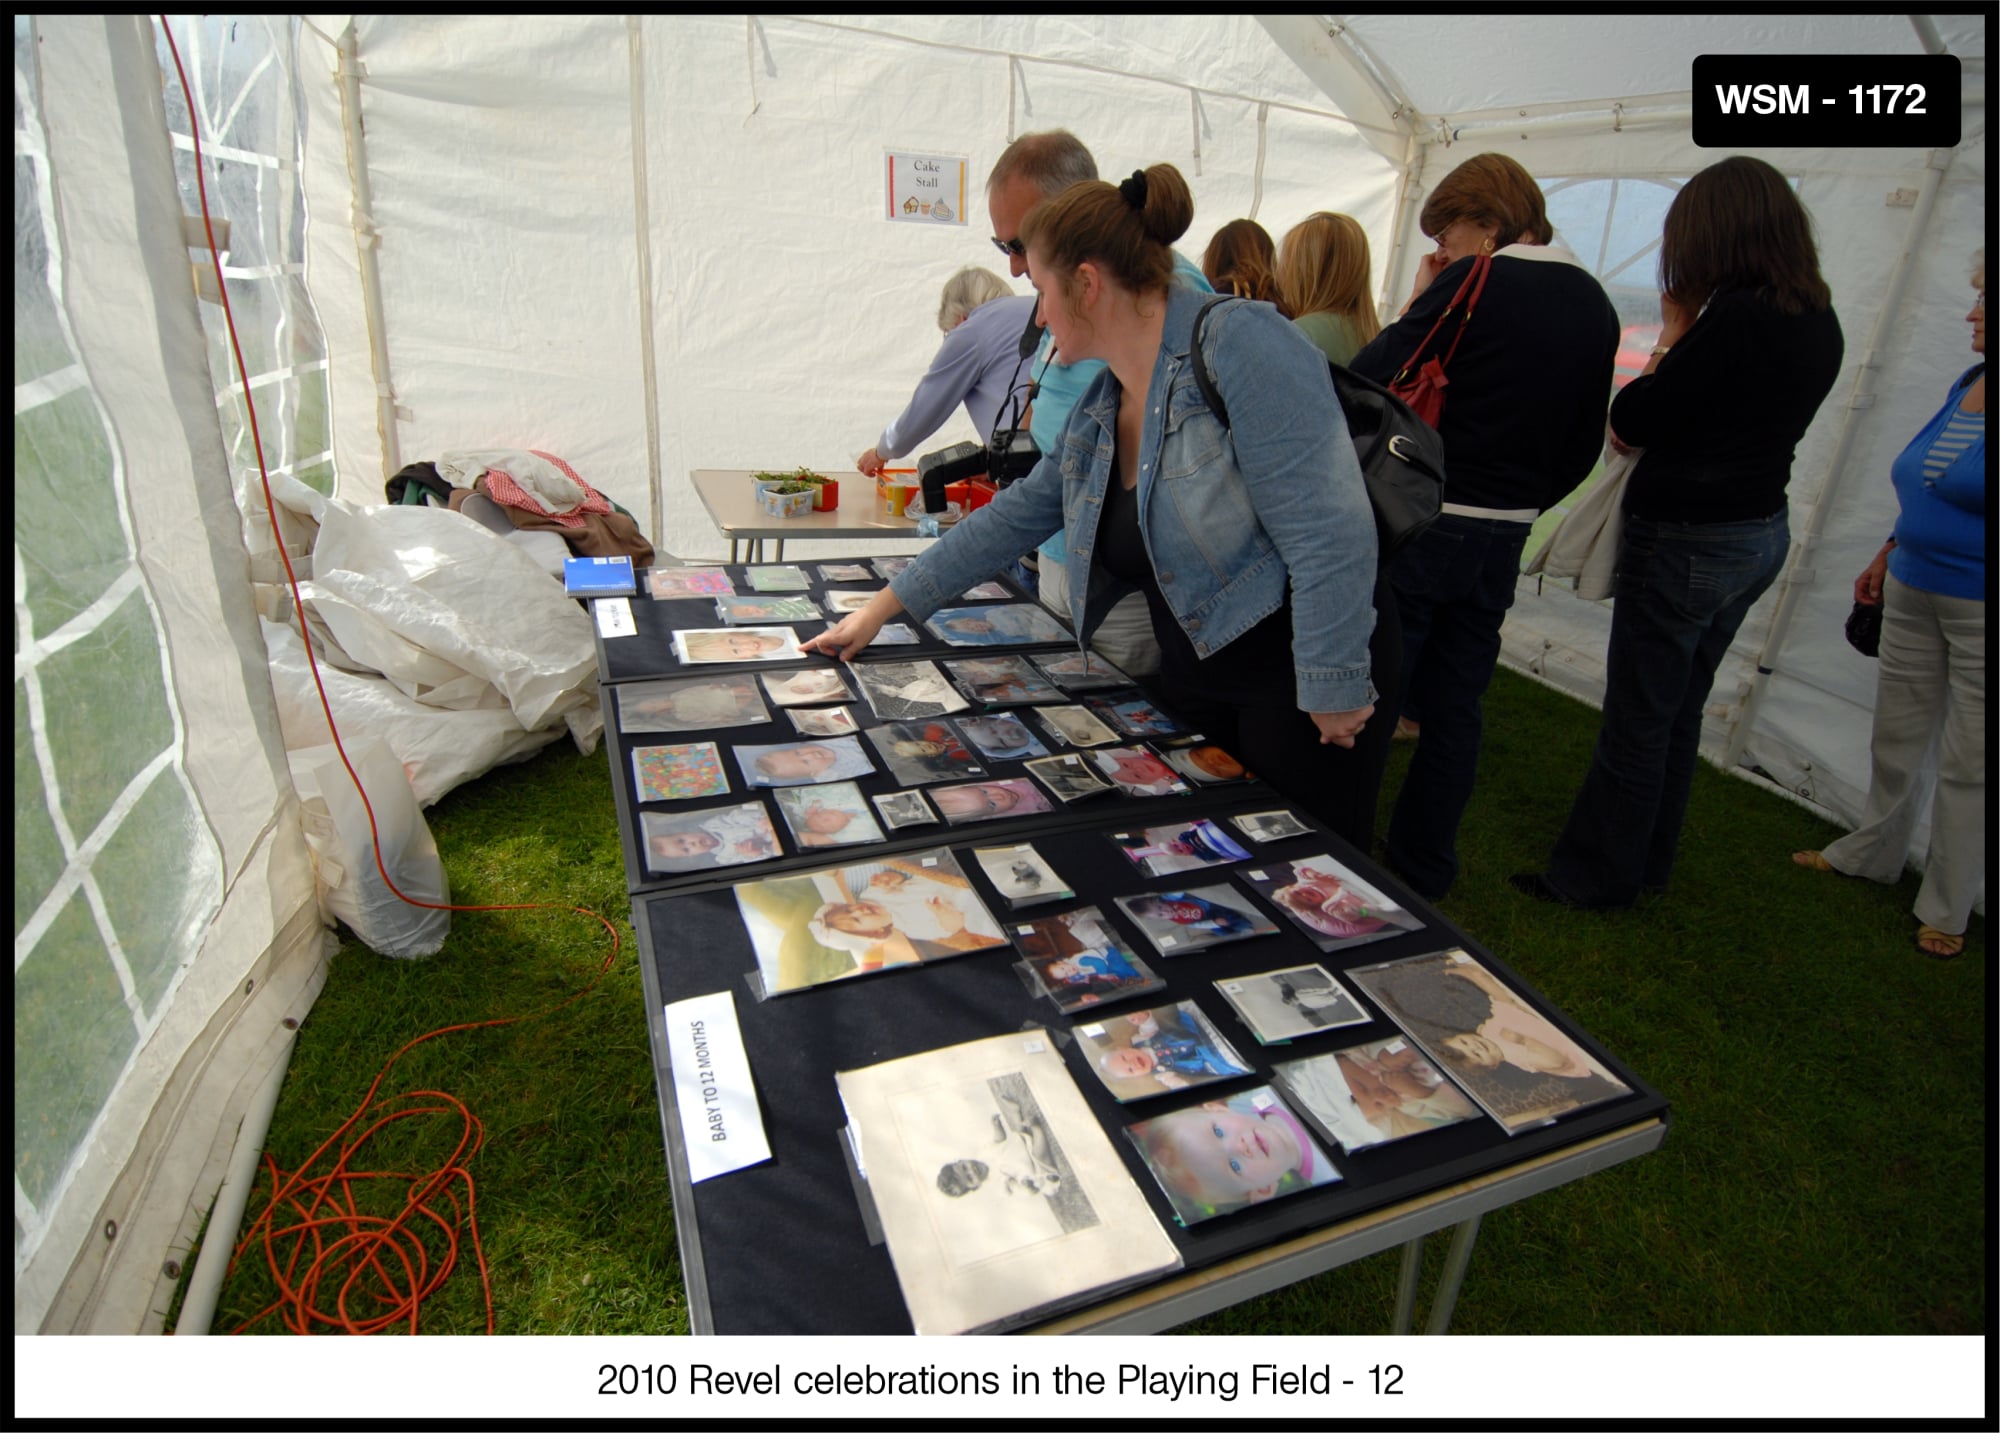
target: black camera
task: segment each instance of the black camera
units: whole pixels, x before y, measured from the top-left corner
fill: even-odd
[[[996,489],[1002,489],[1031,472],[1042,456],[1037,444],[1027,429],[1016,427],[995,432],[988,448],[988,478]]]

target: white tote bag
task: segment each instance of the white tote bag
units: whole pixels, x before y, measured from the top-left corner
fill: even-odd
[[[1524,569],[1525,574],[1575,579],[1577,595],[1589,601],[1612,597],[1623,521],[1622,502],[1627,479],[1643,450],[1618,453],[1607,445],[1603,471],[1597,484],[1569,512]]]

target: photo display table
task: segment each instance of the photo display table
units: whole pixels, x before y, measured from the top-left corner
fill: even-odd
[[[1256,843],[1229,822],[1229,816],[1292,808],[1256,779],[1196,785],[1182,796],[1097,795],[1030,816],[887,829],[881,842],[802,850],[774,808],[769,812],[783,854],[754,864],[658,875],[641,854],[639,813],[772,801],[724,754],[730,792],[696,801],[639,802],[630,752],[635,745],[713,741],[720,748],[804,740],[775,705],[771,722],[698,731],[620,733],[615,688],[638,679],[836,666],[816,655],[799,662],[689,668],[675,661],[668,632],[717,625],[713,600],[654,601],[642,577],[634,635],[598,640],[606,685],[606,740],[622,833],[691,1324],[697,1333],[907,1333],[913,1331],[890,1257],[850,1166],[836,1073],[1040,1025],[1183,1261],[1183,1269],[1043,1320],[1037,1331],[1159,1331],[1393,1246],[1405,1250],[1395,1330],[1410,1328],[1423,1235],[1449,1226],[1457,1230],[1429,1320],[1432,1332],[1444,1331],[1482,1214],[1650,1151],[1666,1137],[1667,1102],[1536,993],[1531,985],[1360,854],[1295,810],[1307,833]],[[1122,1127],[1271,1080],[1274,1065],[1403,1035],[1348,972],[1453,946],[1466,951],[1632,1092],[1509,1134],[1495,1119],[1481,1116],[1350,1153],[1320,1140],[1342,1178],[1184,1228]],[[1167,985],[1066,1015],[1022,978],[1020,950],[999,948],[889,969],[763,998],[755,949],[735,895],[738,884],[947,848],[1009,938],[1027,921],[1091,906]],[[669,1064],[664,1009],[675,1000],[731,991],[772,1159],[693,1184]],[[1091,1069],[1076,1030],[1126,1013],[1191,1000],[1253,1070],[1251,1076],[1120,1105]],[[1323,952],[1244,873],[1325,854],[1416,916],[1421,928]],[[1310,963],[1333,973],[1372,1019],[1264,1046],[1214,983]],[[1277,931],[1167,958],[1145,939],[1113,898],[1220,884],[1271,920]],[[1148,875],[1111,836],[1209,817],[1250,852],[1249,859],[1176,874]],[[995,889],[972,849],[1029,842],[1076,896],[1015,907]],[[856,663],[1075,653],[1074,645],[950,648],[925,632],[918,646],[871,647]],[[869,796],[905,789],[880,764],[857,782]],[[1021,778],[1022,760],[986,760],[986,779]],[[827,583],[809,563],[810,596],[881,583]],[[880,724],[860,697],[846,703],[863,730]],[[1175,738],[1120,735],[1120,743],[1165,749]],[[824,619],[795,624],[801,639],[823,629]],[[1052,753],[1071,750],[1030,722]],[[728,568],[739,592],[748,590],[744,568]],[[1006,601],[1031,600],[1007,583]],[[1090,696],[1138,697],[1128,688]]]

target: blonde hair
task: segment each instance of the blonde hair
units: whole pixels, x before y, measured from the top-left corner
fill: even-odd
[[[943,288],[937,323],[941,331],[949,333],[975,309],[991,301],[1011,296],[1014,292],[1008,282],[988,269],[974,265],[961,269],[947,280]]]
[[[1371,258],[1366,232],[1356,220],[1347,214],[1317,211],[1285,234],[1277,264],[1278,286],[1286,307],[1295,318],[1318,312],[1331,312],[1348,320],[1363,346],[1374,338],[1381,327],[1371,295]]]

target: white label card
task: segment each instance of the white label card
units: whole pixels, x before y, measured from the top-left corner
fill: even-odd
[[[771,1156],[735,1012],[731,990],[677,1001],[665,1007],[667,1042],[684,1145],[692,1183],[767,1161]]]
[[[591,604],[600,636],[607,639],[615,637],[636,634],[636,624],[632,612],[629,598],[622,596],[613,598],[598,598]]]

